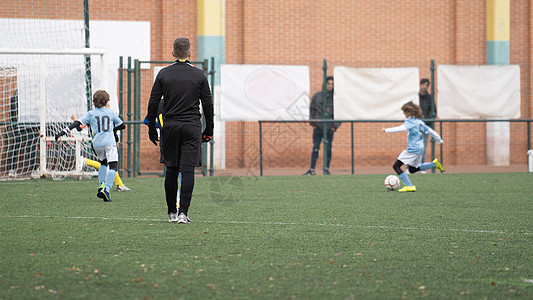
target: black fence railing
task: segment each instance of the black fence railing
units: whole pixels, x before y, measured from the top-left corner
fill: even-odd
[[[350,138],[350,162],[351,174],[355,174],[356,168],[355,162],[356,160],[356,152],[357,146],[354,140],[354,124],[371,123],[403,123],[405,120],[326,120],[308,120],[304,121],[288,120],[263,120],[259,121],[259,172],[260,176],[264,176],[264,134],[265,136],[264,124],[273,123],[293,123],[306,124],[310,122],[330,123],[333,122],[350,123],[350,130],[349,134]],[[439,133],[446,142],[448,132],[445,129],[444,124],[461,123],[487,123],[498,122],[525,123],[526,127],[523,133],[519,133],[519,142],[524,144],[522,148],[531,149],[531,132],[530,125],[533,119],[447,119],[424,119],[423,121],[430,125],[434,126],[435,131]],[[445,152],[442,145],[437,145],[431,138],[431,152],[429,152],[431,159],[435,158],[437,151],[442,162],[445,158]],[[517,140],[516,132],[509,139]],[[323,154],[324,166],[327,165],[326,161],[327,157]],[[346,144],[346,129],[344,129],[344,141]],[[456,144],[460,144],[462,141],[456,141]],[[322,143],[322,149],[327,148]]]

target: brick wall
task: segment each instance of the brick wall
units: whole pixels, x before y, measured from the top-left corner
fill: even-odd
[[[239,0],[226,0],[227,31],[226,44],[226,62],[249,64],[302,64],[310,66],[311,86],[312,93],[320,90],[322,79],[321,60],[327,58],[330,75],[336,65],[363,67],[419,67],[421,77],[430,77],[429,63],[432,58],[438,64],[478,65],[486,63],[486,1],[459,0],[455,1],[384,1],[355,1],[333,2],[329,5],[322,1],[272,1],[262,2]],[[530,61],[533,54],[531,24],[532,14],[530,1],[511,1],[511,64],[521,65],[522,118],[532,118]],[[482,165],[486,163],[486,125],[482,123],[453,123],[443,125],[445,143],[444,152],[448,164],[465,165]],[[355,162],[356,166],[389,165],[405,146],[405,137],[383,137],[377,134],[380,128],[391,124],[356,124],[355,129]],[[227,127],[238,143],[227,143],[227,165],[247,168],[246,157],[242,155],[243,145],[252,145],[258,133],[257,125],[241,122],[228,122]],[[300,126],[295,128],[298,138],[289,152],[274,160],[272,164],[306,167],[309,162],[311,143],[311,129]],[[332,168],[342,168],[350,163],[351,131],[350,124],[343,124],[335,135]],[[512,123],[511,128],[511,164],[525,164],[526,141],[526,125]],[[287,126],[279,125],[274,131]]]
[[[226,0],[226,64],[272,64],[305,65],[310,66],[311,94],[320,90],[322,81],[322,60],[327,58],[330,75],[335,66],[372,67],[419,67],[421,77],[430,77],[430,60],[434,59],[437,64],[464,64],[469,65],[486,64],[486,1],[457,0],[453,1],[440,0],[436,1],[419,0],[403,1],[374,0],[330,1],[286,0],[253,1],[249,0]],[[188,36],[191,40],[194,56],[196,47],[196,23],[197,9],[195,0],[140,0],[123,1],[90,0],[90,16],[92,20],[151,21],[151,60],[171,60],[171,42],[178,36]],[[309,162],[311,143],[311,127],[305,124],[264,124],[264,143],[265,167],[282,166],[305,169]],[[512,0],[511,5],[511,64],[521,65],[522,118],[533,118],[531,88],[533,81],[530,69],[533,54],[532,5],[529,0]],[[448,164],[463,165],[486,164],[486,129],[483,123],[451,123],[443,126],[445,142],[444,153]],[[391,124],[354,124],[355,162],[357,166],[390,165],[405,145],[405,136],[384,136],[379,134],[380,128]],[[257,122],[226,122],[226,164],[228,168],[258,168],[259,131]],[[5,0],[0,17],[49,18],[73,18],[68,12],[78,13],[79,1],[61,1]],[[332,168],[346,168],[351,162],[351,124],[343,124],[335,135]],[[511,164],[521,164],[525,162],[526,127],[522,124],[511,124]],[[141,135],[141,172],[160,171],[158,148],[152,146],[146,137],[146,129],[143,125]],[[150,88],[152,70],[143,70],[141,117],[145,114]]]

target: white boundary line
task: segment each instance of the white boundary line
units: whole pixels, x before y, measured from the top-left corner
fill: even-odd
[[[530,235],[533,233],[527,231],[521,232],[516,232],[497,230],[487,230],[465,229],[443,228],[439,229],[431,228],[424,228],[393,226],[371,225],[359,225],[335,223],[309,223],[281,222],[266,222],[244,221],[229,220],[229,221],[196,220],[195,218],[194,222],[203,223],[226,224],[260,225],[271,225],[294,226],[322,226],[346,228],[364,228],[373,229],[396,230],[421,231],[446,231],[455,232],[478,233],[504,234],[525,235]],[[165,222],[169,221],[166,219],[134,218],[99,217],[71,216],[55,216],[33,215],[20,215],[16,216],[10,215],[0,215],[0,218],[41,218],[74,219],[101,220],[130,221],[144,221]]]

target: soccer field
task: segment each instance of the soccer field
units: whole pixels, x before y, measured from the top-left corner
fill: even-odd
[[[0,183],[1,200],[0,205],[0,299],[324,299],[482,299],[533,298],[533,173],[503,173],[499,174],[418,174],[409,176],[418,189],[415,193],[387,192],[383,184],[385,175],[197,178],[190,212],[191,224],[168,223],[162,178],[124,178],[125,183],[133,191],[111,194],[113,203],[105,203],[96,197],[97,180],[35,180]]]

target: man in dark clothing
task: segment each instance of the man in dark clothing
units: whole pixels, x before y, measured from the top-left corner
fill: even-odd
[[[310,108],[310,120],[323,119],[334,119],[333,109],[334,80],[332,76],[328,76],[326,80],[327,95],[326,96],[326,109],[327,115],[325,118],[323,111],[323,99],[322,92],[317,92],[312,98]],[[310,124],[313,128],[313,144],[310,169],[303,175],[315,175],[315,168],[321,143],[323,136],[323,123],[317,122],[310,122]],[[332,144],[334,133],[340,125],[340,122],[333,122],[331,123],[327,123],[327,138],[329,142],[327,146],[327,165],[324,169],[324,175],[330,175],[329,168],[332,152]]]
[[[425,119],[432,118],[431,113],[431,103],[432,101],[431,94],[429,94],[428,90],[430,83],[429,79],[425,78],[420,80],[419,100],[420,106]],[[425,159],[428,141],[428,135],[424,135],[424,153],[423,162],[425,162]],[[434,128],[434,122],[427,122],[429,127]],[[420,172],[423,173],[425,172]]]
[[[429,79],[425,78],[422,78],[420,82],[419,98],[420,104],[421,109],[425,119],[431,118],[431,96],[428,92],[429,85],[430,83]]]
[[[164,100],[161,127],[161,136],[164,141],[163,148],[164,163],[166,167],[165,182],[165,190],[169,222],[190,223],[188,212],[194,186],[194,168],[199,165],[199,159],[201,148],[201,143],[211,141],[213,134],[213,104],[209,85],[205,74],[200,70],[196,68],[187,60],[190,56],[190,41],[186,38],[179,38],[174,41],[173,56],[177,58],[176,62],[169,66],[162,69],[158,74],[154,82],[149,100],[147,117],[149,130],[149,138],[156,145],[159,140],[156,128],[156,119],[158,115],[158,107],[163,96]],[[181,171],[182,175],[180,202],[179,212],[176,206],[176,201],[178,181],[178,175]],[[201,132],[201,124],[200,101],[203,109],[206,123],[205,132]]]

